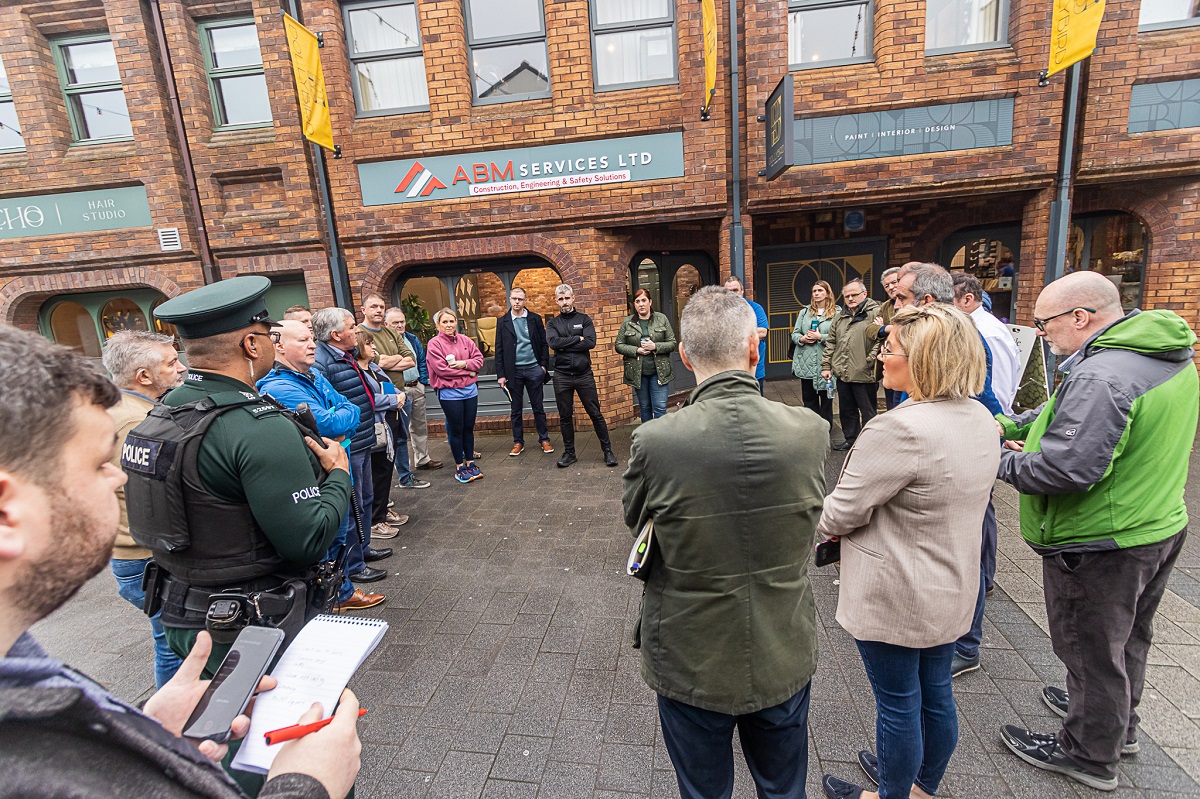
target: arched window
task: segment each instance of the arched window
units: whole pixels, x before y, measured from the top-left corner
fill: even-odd
[[[689,299],[698,291],[702,284],[700,272],[692,264],[685,264],[677,270],[674,277],[672,294],[674,298],[674,329],[678,337],[682,313]]]
[[[1126,312],[1141,306],[1145,273],[1146,255],[1149,241],[1147,229],[1139,219],[1127,213],[1107,213],[1074,217],[1070,234],[1065,269],[1067,273],[1080,270],[1095,271],[1108,277],[1119,290],[1123,307]]]
[[[149,329],[145,315],[136,303],[126,298],[116,298],[104,305],[100,317],[101,325],[105,338],[111,338],[115,333],[123,331],[145,331]]]
[[[526,290],[526,307],[546,319],[558,314],[558,308],[555,299],[554,289],[562,282],[560,277],[554,269],[547,267],[523,269],[515,275],[512,281],[512,286],[519,286]]]
[[[50,330],[54,341],[73,350],[80,355],[97,358],[102,354],[100,342],[93,317],[81,304],[67,301],[58,303],[50,314]]]

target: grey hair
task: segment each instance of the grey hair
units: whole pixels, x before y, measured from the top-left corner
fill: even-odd
[[[689,360],[696,366],[707,371],[739,368],[749,337],[755,334],[757,324],[753,310],[743,298],[719,286],[706,286],[693,295],[685,306],[680,323],[682,344]]]
[[[403,309],[399,307],[394,306],[389,308],[385,312],[385,320],[387,315],[395,313],[407,318]]]
[[[955,295],[953,279],[949,272],[938,264],[923,263],[910,267],[906,267],[906,271],[916,276],[911,288],[914,298],[918,303],[927,295],[932,297],[936,302],[953,304]]]
[[[902,269],[899,267],[892,267],[884,270],[881,274],[880,279],[881,283],[891,276],[891,275],[899,273]]]
[[[448,314],[454,317],[457,322],[458,318],[458,314],[452,309],[448,307],[444,307],[436,312],[433,316],[433,321],[435,325],[438,325],[444,316]]]
[[[0,429],[5,432],[0,438],[0,469],[20,475],[43,487],[58,487],[62,479],[60,464],[65,444],[75,433],[72,410],[79,403],[109,408],[119,403],[121,395],[116,386],[88,362],[70,350],[37,334],[0,324]]]
[[[574,295],[574,289],[568,284],[559,284],[555,289],[555,295],[556,297],[567,294]]]
[[[354,322],[354,315],[345,309],[338,307],[330,307],[321,309],[313,313],[311,322],[313,327],[314,337],[321,342],[329,342],[334,332],[340,332],[344,328],[346,319]]]
[[[104,345],[102,359],[103,365],[118,386],[127,386],[132,384],[139,369],[152,370],[161,364],[162,355],[158,348],[165,345],[174,346],[174,340],[171,336],[145,331],[120,331],[112,336]]]

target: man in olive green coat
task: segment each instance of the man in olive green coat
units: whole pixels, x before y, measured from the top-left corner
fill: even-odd
[[[825,341],[821,371],[822,377],[828,380],[831,375],[837,378],[839,418],[844,441],[832,448],[842,451],[849,450],[861,430],[876,414],[878,379],[876,374],[877,356],[881,343],[875,336],[873,321],[881,312],[880,304],[869,297],[865,284],[860,278],[852,278],[843,287],[843,308],[835,317]]]
[[[754,314],[744,300],[720,287],[707,287],[690,299],[681,322],[680,356],[699,382],[685,408],[634,431],[623,496],[625,521],[635,535],[652,519],[657,550],[653,554],[634,645],[642,649],[642,677],[657,694],[663,736],[684,797],[729,796],[733,780],[732,731],[737,726],[747,763],[758,786],[774,797],[803,797],[807,767],[807,722],[810,680],[816,665],[815,606],[806,570],[823,501],[828,440],[827,426],[815,413],[761,398],[753,375],[759,352]]]

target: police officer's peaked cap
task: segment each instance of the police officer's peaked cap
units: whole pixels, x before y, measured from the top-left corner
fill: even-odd
[[[263,297],[271,286],[271,280],[262,276],[238,276],[197,289],[165,302],[156,308],[153,313],[157,319],[174,325],[182,338],[195,339],[208,337],[245,328],[259,322],[272,326],[280,324],[270,318]]]

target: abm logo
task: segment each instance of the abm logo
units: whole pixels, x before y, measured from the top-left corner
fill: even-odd
[[[447,188],[444,184],[419,162],[415,162],[393,193],[399,193],[404,192],[406,197],[411,198],[419,196],[428,198],[435,189]]]

